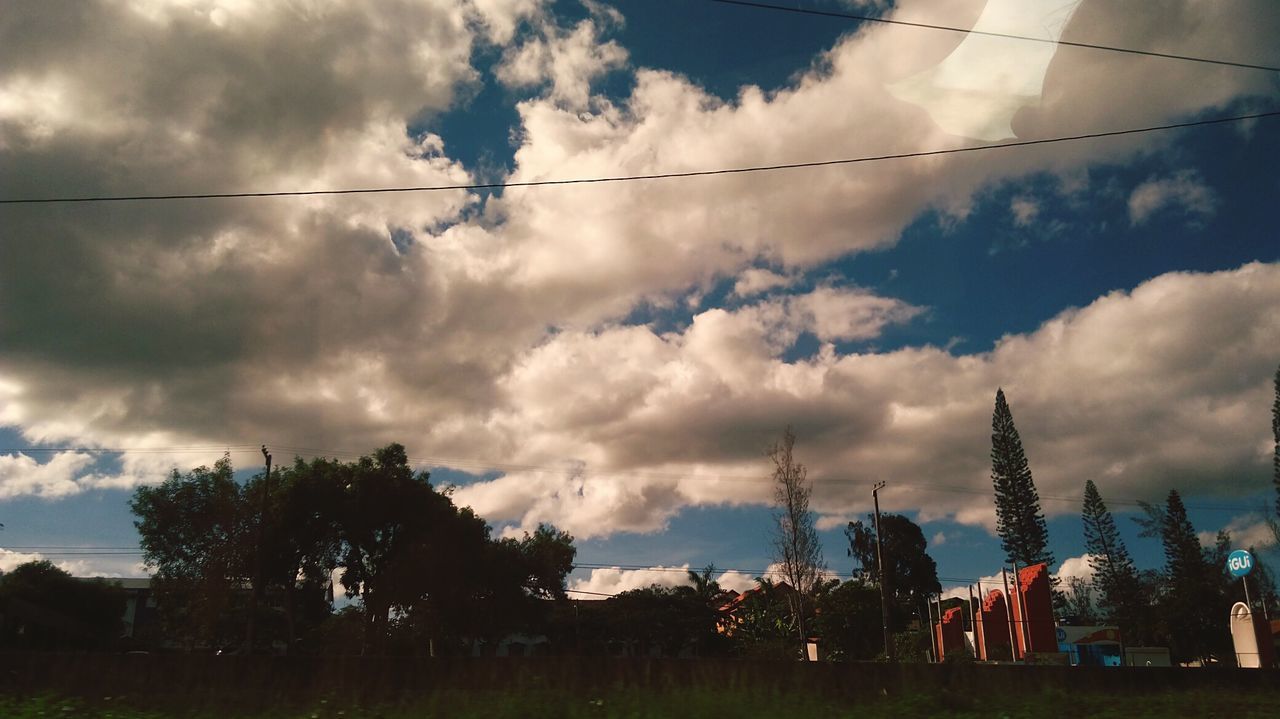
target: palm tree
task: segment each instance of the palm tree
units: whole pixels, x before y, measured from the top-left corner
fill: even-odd
[[[692,570],[686,570],[692,586],[693,594],[708,606],[716,606],[727,592],[712,577],[716,570],[714,564],[709,564],[700,572]]]

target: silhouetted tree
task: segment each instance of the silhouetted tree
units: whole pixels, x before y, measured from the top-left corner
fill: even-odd
[[[887,513],[881,515],[881,530],[883,534],[883,549],[891,594],[891,630],[896,632],[903,628],[908,617],[916,616],[925,599],[941,591],[936,564],[927,552],[927,543],[920,527],[903,515]],[[845,534],[849,542],[848,554],[856,560],[855,572],[860,579],[878,586],[881,579],[877,562],[876,536],[873,515],[869,515],[866,523],[860,520],[848,523]]]
[[[1166,560],[1164,575],[1166,587],[1162,597],[1162,609],[1170,631],[1168,638],[1173,656],[1180,661],[1208,661],[1220,654],[1227,632],[1226,613],[1217,583],[1223,570],[1211,564],[1187,516],[1185,507],[1177,490],[1171,490],[1160,518],[1160,533]]]
[[[870,583],[856,580],[841,582],[834,580],[821,584],[817,596],[814,622],[824,657],[829,660],[871,660],[884,652],[884,646],[881,631],[881,619],[879,590]]]
[[[1276,515],[1280,519],[1280,367],[1278,365],[1274,380],[1275,396],[1272,409],[1272,428],[1274,441],[1273,456],[1273,485],[1277,494],[1276,503]],[[1280,543],[1280,532],[1277,532],[1277,542]],[[1273,523],[1273,527],[1278,526]]]
[[[1065,610],[1067,615],[1073,617],[1080,625],[1092,625],[1098,622],[1097,608],[1093,596],[1093,590],[1089,582],[1082,577],[1074,576],[1067,579],[1066,603]]]
[[[414,473],[402,446],[394,443],[351,463],[322,459],[296,461],[273,478],[263,513],[264,476],[253,478],[243,489],[234,481],[229,458],[182,476],[176,473],[161,486],[139,488],[132,502],[148,563],[155,568],[162,610],[169,619],[171,636],[187,636],[190,643],[224,644],[242,632],[243,601],[251,567],[262,564],[262,587],[276,597],[258,613],[275,622],[260,622],[262,639],[285,639],[291,648],[306,634],[317,634],[303,644],[313,649],[333,650],[324,637],[340,626],[329,620],[332,573],[337,571],[348,596],[359,599],[358,612],[345,613],[338,633],[349,633],[350,623],[362,621],[362,649],[385,650],[392,635],[403,651],[459,650],[466,639],[488,640],[536,624],[546,612],[546,600],[566,601],[565,578],[574,563],[573,537],[545,524],[519,538],[492,539],[490,527],[469,508],[455,506],[449,494],[435,491],[426,473]],[[255,524],[265,515],[261,533]]]
[[[1106,620],[1119,626],[1125,633],[1126,641],[1131,644],[1145,643],[1139,638],[1151,636],[1152,626],[1143,618],[1147,613],[1148,601],[1141,593],[1137,570],[1112,516],[1093,481],[1086,480],[1082,512],[1085,542],[1093,573],[1098,606]]]
[[[775,582],[766,577],[756,577],[757,586],[743,597],[733,612],[732,640],[734,652],[741,656],[762,659],[781,659],[794,660],[796,656],[796,645],[794,640],[797,630],[795,590],[786,582]]]
[[[1043,562],[1051,565],[1055,562],[1052,552],[1048,550],[1048,532],[1029,465],[1008,404],[1001,388],[997,390],[992,423],[991,476],[994,487],[997,516],[997,531],[1008,560],[1026,566]]]
[[[60,650],[108,648],[118,637],[127,597],[119,584],[98,578],[87,579],[77,578],[46,560],[23,563],[0,577],[0,615],[5,615],[7,621],[0,625],[5,631],[0,636],[0,643],[26,649]]]
[[[774,465],[774,481],[775,526],[772,540],[774,560],[780,567],[784,579],[796,592],[789,597],[802,652],[806,638],[805,620],[822,572],[825,567],[821,545],[817,536],[814,513],[809,508],[811,489],[807,481],[807,469],[794,458],[795,436],[789,425],[784,431],[782,439],[769,449],[768,454]]]
[[[230,458],[226,455],[211,468],[201,466],[182,476],[175,468],[171,476],[159,485],[138,487],[130,503],[147,567],[153,568],[157,604],[167,636],[191,646],[198,644],[223,646],[241,641],[243,615],[238,596],[250,577],[250,544],[252,515],[247,511],[241,487],[235,482]]]

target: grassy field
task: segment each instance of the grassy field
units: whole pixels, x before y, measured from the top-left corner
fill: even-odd
[[[1280,716],[1280,699],[1273,693],[1227,696],[1201,691],[1117,697],[1052,693],[1012,698],[1006,701],[941,694],[879,699],[855,703],[840,703],[803,696],[742,692],[726,693],[704,690],[664,692],[615,691],[596,697],[574,697],[548,692],[470,694],[441,692],[408,705],[352,706],[333,698],[300,705],[249,709],[241,707],[211,706],[175,708],[174,701],[141,703],[120,697],[89,700],[52,697],[22,698],[0,697],[0,717],[19,719],[53,718],[154,719],[244,717],[248,719],[411,719],[445,717],[465,719],[638,718],[741,719],[745,717],[808,717],[873,719],[895,717],[971,717],[975,718],[1068,717],[1275,717]]]

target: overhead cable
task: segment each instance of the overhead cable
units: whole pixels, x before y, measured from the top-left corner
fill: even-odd
[[[60,196],[41,198],[0,198],[0,205],[161,201],[264,198],[490,190],[648,181],[768,172],[836,166],[1008,149],[1150,133],[1279,117],[1278,111],[1272,111],[1135,128],[990,144],[931,150],[873,155],[827,160],[704,170],[678,171],[646,174],[486,183],[281,191],[126,195]]]

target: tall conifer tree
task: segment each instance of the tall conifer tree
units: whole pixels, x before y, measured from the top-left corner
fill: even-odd
[[[1274,441],[1273,460],[1273,483],[1277,493],[1276,506],[1277,517],[1280,518],[1280,366],[1278,366],[1274,380],[1275,396],[1272,412],[1272,425]],[[1280,542],[1280,535],[1276,539]]]
[[[1170,629],[1169,640],[1175,660],[1211,659],[1226,637],[1226,610],[1214,585],[1222,569],[1211,565],[1190,521],[1178,492],[1171,489],[1164,508],[1161,535],[1166,561],[1164,573],[1166,585],[1163,599],[1164,619]]]
[[[1031,471],[1003,391],[998,388],[992,422],[992,476],[997,514],[997,530],[1008,561],[1026,566],[1042,562],[1052,565],[1054,561],[1053,553],[1048,550],[1048,534]]]
[[[1085,486],[1082,517],[1086,547],[1094,574],[1099,607],[1105,611],[1109,620],[1118,624],[1126,631],[1136,631],[1140,601],[1137,570],[1112,517],[1093,481],[1087,480]]]

